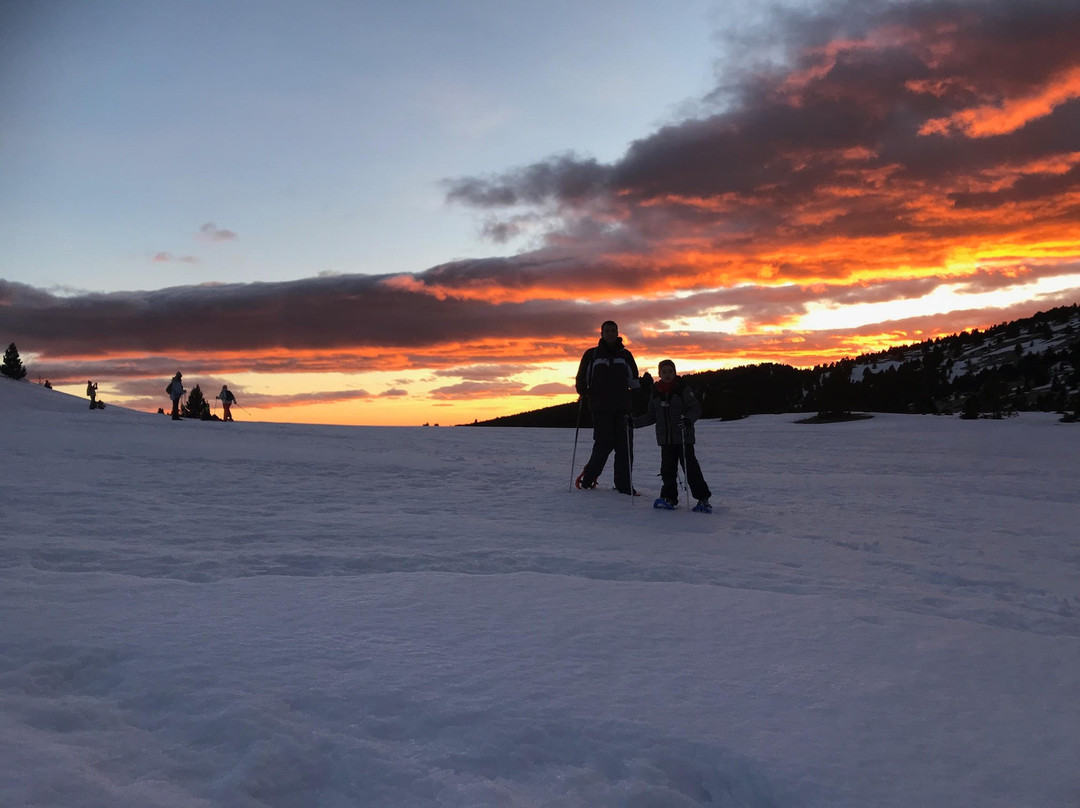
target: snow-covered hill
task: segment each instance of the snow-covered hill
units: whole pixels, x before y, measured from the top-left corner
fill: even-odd
[[[973,396],[981,400],[983,410],[1013,410],[1076,411],[1080,405],[1080,307],[1075,305],[1048,310],[1031,317],[994,326],[983,331],[967,332],[852,360],[850,380],[861,384],[877,373],[908,372],[904,384],[909,388],[921,388],[925,395],[925,405],[958,413]]]
[[[427,806],[948,806],[1073,808],[1080,803],[1080,504],[1075,429],[1050,414],[1025,414],[1002,423],[892,414],[849,424],[798,426],[793,415],[699,424],[699,456],[720,508],[713,516],[652,510],[647,503],[604,491],[570,493],[572,429],[366,428],[180,421],[116,408],[89,411],[86,400],[0,378],[0,805],[101,808]],[[635,482],[648,496],[656,493],[657,448],[639,435]]]
[[[980,332],[969,332],[886,352],[890,359],[878,365],[884,370],[891,362],[895,367],[904,362],[919,359],[935,346],[941,346],[953,362],[951,378],[995,367],[1005,362],[1013,362],[1018,354],[1040,354],[1067,349],[1080,338],[1080,310],[1075,307],[1062,307],[1036,316],[997,325]],[[869,360],[862,358],[857,363],[860,368],[866,366]]]

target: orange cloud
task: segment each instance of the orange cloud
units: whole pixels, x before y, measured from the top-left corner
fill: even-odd
[[[678,355],[701,366],[766,361],[808,365],[1028,315],[1080,297],[1080,54],[1080,5],[1045,0],[966,2],[850,4],[780,17],[760,44],[748,33],[747,50],[782,54],[775,65],[749,59],[724,72],[724,85],[701,101],[706,115],[670,123],[635,139],[621,156],[607,164],[572,151],[506,172],[447,180],[447,200],[476,210],[482,229],[498,241],[527,229],[539,246],[512,256],[451,261],[411,274],[318,277],[285,283],[227,284],[105,295],[64,295],[0,281],[0,330],[36,351],[36,362],[57,378],[111,377],[157,386],[179,367],[217,376],[235,374],[408,372],[451,381],[428,395],[442,405],[565,393],[563,382],[540,374],[574,364],[605,318],[616,319],[633,350],[644,358]],[[871,325],[811,330],[802,325],[810,313],[878,310],[891,304],[899,312],[951,294],[953,312],[917,317],[896,315]],[[967,304],[972,295],[995,296],[982,310]],[[236,236],[208,223],[203,236]]]
[[[1062,104],[1080,97],[1080,68],[1075,67],[1057,76],[1052,77],[1046,85],[1017,97],[1003,99],[999,102],[960,110],[946,117],[928,120],[919,130],[920,135],[961,133],[972,138],[990,137],[1014,132],[1034,120],[1045,117]]]

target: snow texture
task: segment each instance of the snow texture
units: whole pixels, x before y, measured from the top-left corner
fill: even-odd
[[[90,412],[86,401],[24,382],[0,380],[0,478],[4,504],[0,550],[0,805],[114,808],[433,806],[801,807],[942,806],[1073,808],[1080,804],[1080,500],[1078,427],[1035,412],[1001,422],[892,414],[840,425],[797,425],[793,415],[699,424],[698,453],[718,507],[713,515],[653,510],[659,460],[652,441],[639,440],[634,484],[647,495],[636,500],[600,489],[570,492],[572,432],[558,429],[374,428],[181,421],[112,407]]]

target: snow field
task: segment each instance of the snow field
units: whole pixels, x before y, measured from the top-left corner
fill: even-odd
[[[889,415],[851,424],[797,425],[791,415],[699,424],[699,455],[718,508],[712,516],[652,510],[659,456],[648,429],[636,435],[635,500],[601,490],[570,493],[572,431],[453,428],[392,429],[182,422],[115,408],[89,412],[83,399],[0,379],[0,475],[6,504],[0,550],[0,804],[35,806],[697,806],[1075,806],[1080,800],[1080,558],[1076,427],[1036,413],[998,422]]]

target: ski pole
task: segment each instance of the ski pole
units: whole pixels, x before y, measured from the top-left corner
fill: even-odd
[[[629,469],[630,494],[631,506],[633,506],[635,497],[634,495],[633,476],[633,455],[632,444],[633,424],[632,415],[628,415],[626,422],[627,458],[628,459]]]
[[[574,439],[571,468],[571,473],[569,490],[572,494],[575,479],[576,459],[576,453],[578,442],[583,404],[583,399],[579,397],[579,404],[576,423]]]
[[[680,459],[682,465],[683,475],[682,485],[684,497],[686,501],[688,509],[691,509],[690,502],[690,497],[688,489],[688,478],[686,452],[686,431],[684,426],[680,428],[682,448]]]

